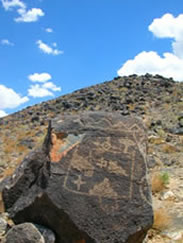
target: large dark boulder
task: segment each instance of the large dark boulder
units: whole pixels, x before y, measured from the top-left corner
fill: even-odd
[[[151,201],[151,196],[147,181],[146,160],[146,144],[147,140],[145,131],[141,122],[137,119],[124,117],[117,113],[93,112],[90,112],[79,115],[71,115],[58,117],[49,125],[48,132],[42,148],[30,153],[23,161],[10,179],[3,191],[3,196],[5,207],[16,224],[28,221],[43,225],[48,227],[56,233],[56,243],[121,243],[125,242],[132,243],[138,243],[142,242],[148,229],[152,226],[153,220],[153,215]]]

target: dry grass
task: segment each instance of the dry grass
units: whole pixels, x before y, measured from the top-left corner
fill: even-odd
[[[4,174],[4,178],[8,176],[10,176],[14,173],[15,169],[15,168],[10,167],[5,170],[3,176]]]
[[[149,139],[149,143],[156,145],[164,144],[165,143],[164,139],[163,139],[160,137],[152,137],[152,135]]]
[[[156,193],[163,191],[166,187],[166,186],[169,182],[169,177],[167,173],[160,174],[162,173],[159,172],[157,172],[153,174],[152,177],[151,182],[152,192],[153,194]]]
[[[164,144],[162,148],[162,151],[165,153],[173,153],[177,152],[177,148],[175,146],[168,144]]]
[[[135,108],[135,104],[129,104],[128,106],[130,111],[133,111]]]
[[[164,208],[159,208],[155,210],[154,213],[154,221],[153,228],[159,230],[163,230],[169,227],[171,223],[171,218],[170,216]]]
[[[4,204],[2,198],[2,192],[0,192],[0,213],[4,212],[5,211],[4,208]]]

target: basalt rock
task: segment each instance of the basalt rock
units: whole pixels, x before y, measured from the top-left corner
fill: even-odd
[[[49,126],[47,135],[42,148],[38,150],[31,152],[23,161],[10,179],[3,191],[4,204],[6,209],[15,223],[32,222],[46,226],[55,232],[57,243],[125,243],[142,243],[148,229],[152,226],[153,220],[153,215],[151,201],[151,196],[146,177],[146,134],[143,125],[138,119],[124,117],[117,113],[95,112],[89,112],[78,115],[67,115],[56,118]]]
[[[6,243],[54,243],[55,241],[55,237],[52,231],[48,229],[42,227],[38,225],[35,225],[31,223],[25,223],[17,225],[16,225],[12,227],[13,228],[9,230],[4,241]],[[41,227],[41,231],[40,229]]]

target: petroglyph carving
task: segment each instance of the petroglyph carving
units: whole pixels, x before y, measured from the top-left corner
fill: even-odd
[[[108,171],[111,173],[113,173],[117,175],[124,176],[128,176],[127,172],[120,166],[115,162],[113,161],[109,161]]]
[[[134,174],[135,160],[135,153],[133,150],[132,154],[132,158],[131,171],[131,176],[130,181],[131,181],[130,185],[129,196],[130,200],[132,198],[133,190],[133,184]]]
[[[83,160],[83,157],[79,156],[81,155],[78,155],[77,151],[74,151],[73,155],[74,159],[72,162],[72,168],[73,168],[84,174],[84,176],[91,177],[93,176],[94,171],[94,167],[90,162],[89,164],[88,158],[87,158]]]
[[[124,151],[122,152],[127,153],[128,153],[128,150],[130,146],[133,146],[137,144],[133,141],[129,139],[125,138],[120,138],[122,139],[119,139],[120,144],[123,144],[124,146]]]
[[[134,177],[134,174],[138,172],[138,174],[144,175],[146,169],[145,164],[145,157],[140,156],[146,154],[145,147],[146,149],[146,137],[142,126],[140,123],[136,123],[118,120],[114,121],[98,116],[96,121],[91,115],[87,123],[77,120],[77,124],[86,127],[86,133],[87,135],[87,130],[96,132],[99,128],[99,136],[85,136],[85,134],[75,136],[71,134],[66,137],[57,151],[62,155],[72,149],[71,153],[70,164],[64,182],[64,188],[74,193],[79,194],[98,197],[102,202],[102,198],[110,198],[114,202],[118,199],[124,199],[128,200],[132,199],[134,190],[134,184],[138,177]],[[109,174],[114,174],[123,178],[125,177],[126,184],[125,185],[125,190],[120,191],[118,183],[116,185],[110,178]],[[103,169],[105,172],[105,176],[109,175],[109,177],[102,177]],[[143,200],[145,200],[145,195],[140,191]],[[112,211],[112,206],[106,205],[103,208],[109,207]],[[76,174],[78,176],[73,178],[72,174]],[[103,133],[103,126],[107,133]],[[92,130],[94,126],[97,130]],[[96,184],[92,185],[94,180]],[[142,162],[138,162],[140,158]]]
[[[130,129],[133,134],[133,136],[135,139],[138,145],[146,145],[146,136],[142,128],[137,125],[139,124],[135,124],[131,126]],[[144,152],[146,151],[141,151]]]
[[[64,182],[64,188],[75,193],[91,196],[96,196],[100,198],[105,197],[112,199],[112,200],[124,198],[129,199],[132,197],[133,189],[133,178],[132,171],[134,168],[134,164],[133,166],[135,160],[133,152],[124,158],[126,160],[130,163],[126,170],[123,166],[123,160],[118,158],[120,164],[116,161],[110,160],[105,158],[104,154],[107,152],[109,153],[108,156],[115,156],[116,152],[112,150],[110,151],[104,151],[101,154],[102,142],[98,143],[101,145],[96,148],[97,141],[102,139],[105,143],[107,138],[95,138],[95,140],[89,141],[90,151],[87,156],[81,156],[78,152],[79,147],[77,147],[73,150],[72,155],[73,158],[68,169],[68,172]],[[102,182],[96,183],[91,189],[90,183],[86,177],[90,178],[94,176],[97,178],[101,173],[101,169],[112,174],[112,173],[122,177],[128,177],[127,181],[128,181],[126,190],[117,193],[114,188],[117,186],[114,182],[113,186],[108,178],[104,178]],[[77,180],[73,180],[72,174],[76,172],[73,171],[76,170],[79,172],[79,176]],[[92,157],[98,150],[101,157],[96,159]],[[100,170],[95,170],[96,166],[100,168]],[[84,183],[85,185],[84,189],[81,188]],[[81,178],[85,178],[86,181],[84,182]],[[77,185],[77,191],[76,189],[73,185]],[[120,152],[120,145],[119,150]]]
[[[104,141],[94,141],[93,144],[97,146],[96,147],[102,151],[109,151],[113,148],[112,147],[110,140],[110,137],[106,137],[102,139],[104,139]]]
[[[98,161],[97,161],[96,165],[101,168],[106,168],[108,164],[108,162],[103,158],[102,158]]]
[[[113,189],[111,186],[110,182],[108,178],[105,178],[101,183],[97,184],[91,189],[90,188],[89,195],[97,196],[101,198],[101,197],[105,197],[112,198],[114,199],[118,197],[118,195]]]
[[[79,175],[77,179],[77,180],[74,181],[74,185],[75,183],[77,187],[77,189],[79,192],[81,187],[83,184],[86,184],[86,182],[82,181],[81,175]]]
[[[150,205],[152,205],[152,200],[149,196],[148,198],[146,194],[145,196],[143,189],[145,188],[145,190],[148,186],[147,183],[147,179],[146,175],[141,179],[140,184],[140,193],[143,200],[145,201]],[[147,195],[147,192],[146,193]]]

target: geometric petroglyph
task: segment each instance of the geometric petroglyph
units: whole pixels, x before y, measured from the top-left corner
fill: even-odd
[[[75,151],[74,151],[73,155],[74,159],[73,159],[71,164],[72,168],[72,169],[76,169],[77,170],[85,176],[88,177],[92,177],[94,172],[94,166],[90,163],[88,158],[85,158],[85,159],[81,156]]]
[[[107,168],[108,164],[108,160],[107,162],[103,157],[99,159],[96,163],[97,166],[101,168]]]
[[[127,178],[128,175],[125,169],[124,169],[115,162],[113,161],[109,161],[109,163],[108,168],[107,168],[110,173],[113,173],[117,175],[126,176]]]
[[[100,150],[104,152],[105,151],[109,151],[113,149],[113,147],[110,141],[110,137],[107,137],[103,138],[98,138],[98,139],[97,141],[93,141],[93,143],[97,148],[97,150]]]
[[[146,134],[142,128],[143,127],[139,127],[137,124],[133,124],[130,128],[130,130],[133,134],[134,139],[137,143],[137,145],[145,160],[146,160],[147,148],[146,142],[147,140]]]
[[[68,130],[68,135],[61,138],[62,142],[52,154],[57,154],[56,158],[61,160],[69,151],[68,160],[67,172],[64,181],[63,187],[70,192],[91,197],[95,197],[99,199],[102,208],[110,208],[117,209],[120,199],[131,200],[135,191],[137,186],[141,183],[141,178],[138,178],[138,174],[144,176],[146,172],[146,160],[145,156],[146,152],[146,137],[143,126],[138,121],[134,123],[134,121],[130,122],[127,120],[122,121],[120,117],[113,121],[113,114],[111,117],[105,118],[103,116],[95,117],[90,116],[85,122],[85,116],[77,120],[77,129],[81,127],[81,135],[78,130],[70,134]],[[103,205],[102,203],[104,198],[112,202],[111,205]],[[139,192],[145,201],[145,196],[143,192]],[[73,128],[71,125],[71,131]]]
[[[118,195],[113,189],[111,186],[110,182],[108,178],[104,178],[104,179],[101,183],[94,185],[94,187],[93,188],[89,190],[89,195],[98,196],[99,198],[102,197],[106,197],[115,199],[119,196]]]
[[[126,138],[120,138],[119,140],[120,144],[123,144],[124,145],[124,149],[123,153],[128,153],[128,150],[130,146],[135,146],[136,144],[133,140]]]
[[[134,166],[132,165],[135,161],[133,151],[131,154],[123,152],[124,145],[122,148],[116,149],[113,142],[117,139],[115,138],[112,139],[108,137],[97,137],[92,139],[92,143],[91,140],[85,139],[85,142],[79,144],[73,149],[69,167],[64,182],[64,188],[69,191],[72,191],[73,193],[97,197],[101,202],[104,197],[110,198],[113,202],[117,199],[121,199],[123,198],[130,199],[132,192],[133,187],[132,182],[133,175],[131,175],[132,171],[131,171]],[[119,182],[120,185],[122,178],[126,178],[126,188],[124,191],[120,189],[120,186],[114,182],[110,181],[111,174],[118,176]],[[81,148],[81,147],[85,147],[89,149],[88,154],[82,155],[82,151],[78,152]],[[116,187],[117,191],[114,191]],[[113,207],[117,209],[117,206]],[[129,141],[128,144],[131,145]],[[95,157],[96,153],[98,155]],[[126,145],[127,148],[127,142]]]
[[[79,191],[81,187],[81,185],[85,184],[87,182],[82,181],[81,175],[79,175],[77,180],[73,181],[75,182],[73,183],[77,185],[77,190]]]

